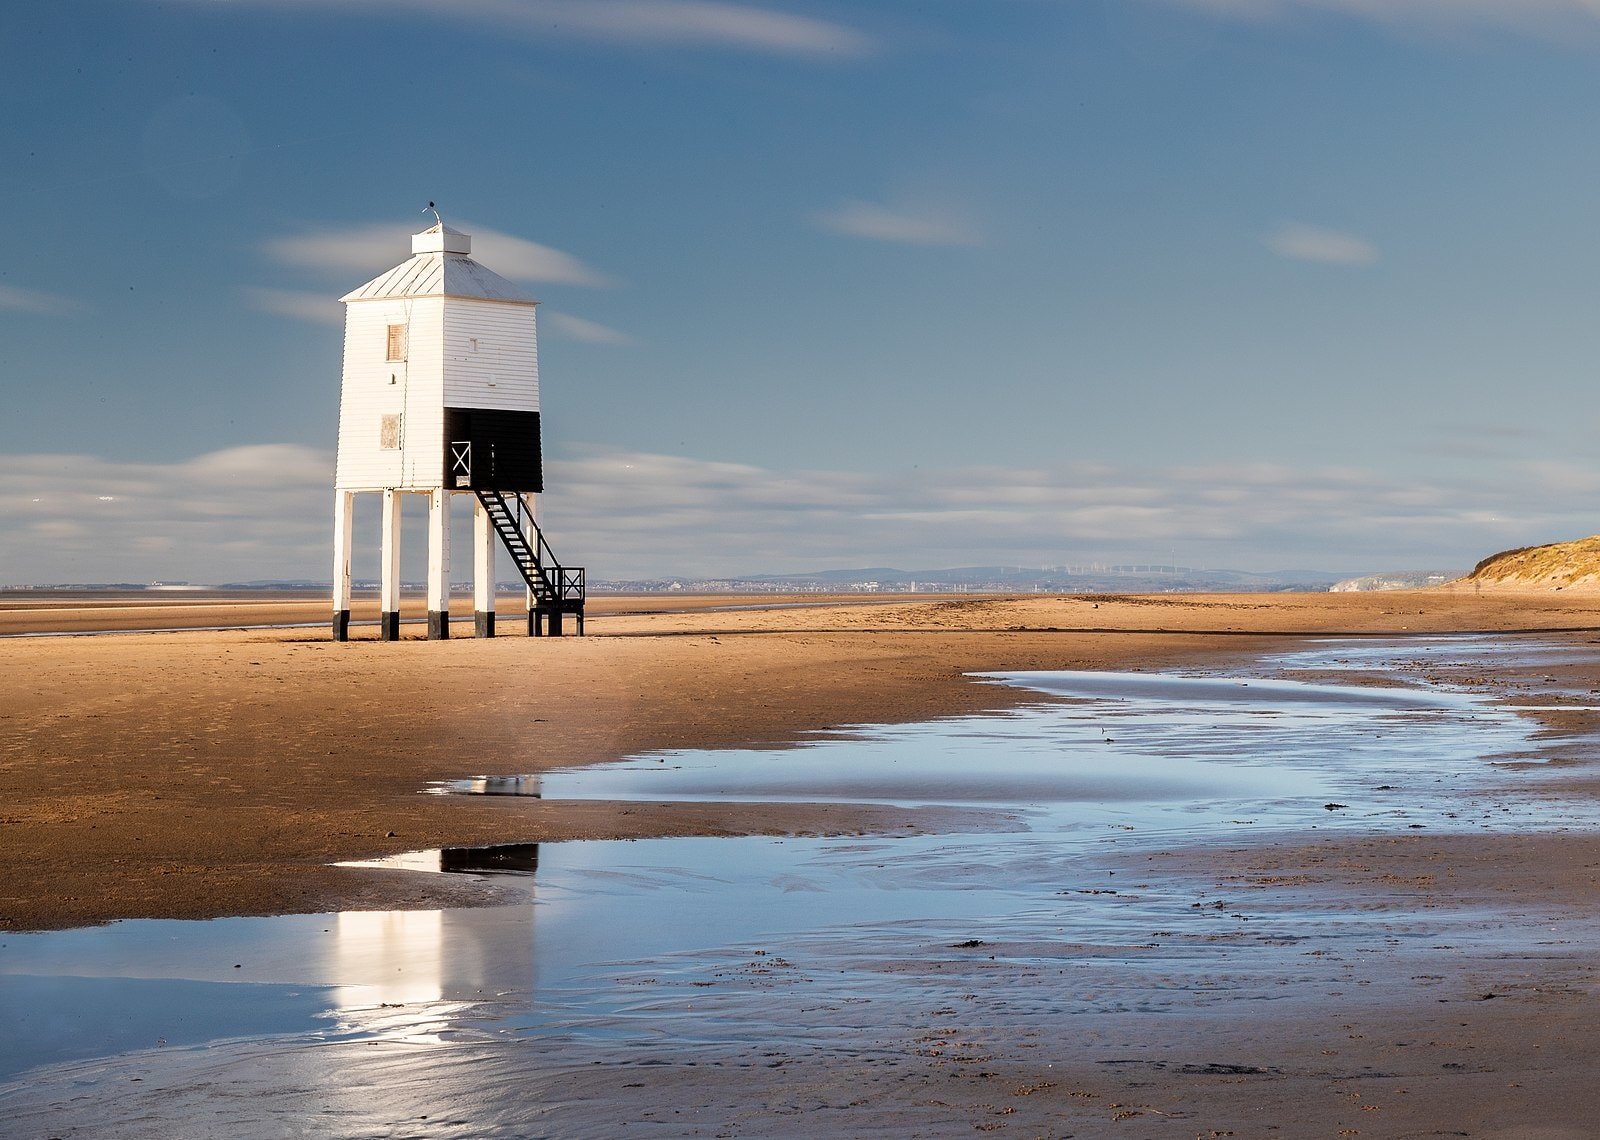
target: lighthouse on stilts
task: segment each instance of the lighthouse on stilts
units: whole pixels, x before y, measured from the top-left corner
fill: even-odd
[[[412,238],[413,257],[346,295],[346,329],[335,488],[333,583],[333,637],[348,640],[350,619],[352,522],[356,494],[382,493],[381,639],[399,639],[401,494],[428,496],[428,637],[449,637],[451,502],[458,495],[470,496],[474,513],[473,546],[475,633],[482,638],[495,633],[495,545],[503,544],[526,584],[529,635],[562,634],[564,614],[573,614],[582,633],[585,595],[584,571],[558,564],[536,523],[537,494],[543,491],[535,310],[537,301],[471,258],[471,237],[438,222]]]

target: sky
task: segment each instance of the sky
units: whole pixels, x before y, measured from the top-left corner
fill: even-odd
[[[599,578],[777,573],[853,567],[1151,562],[1260,571],[1461,568],[1496,550],[1600,531],[1596,382],[1600,335],[1600,9],[1589,0],[655,0],[76,0],[0,6],[0,583],[326,578],[341,354],[340,295],[406,257],[428,202],[475,239],[474,256],[539,297],[547,523],[559,553]],[[355,573],[377,572],[369,503]],[[419,517],[408,520],[408,567],[422,548]]]

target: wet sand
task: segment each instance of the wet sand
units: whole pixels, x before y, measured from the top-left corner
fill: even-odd
[[[1,643],[0,855],[7,870],[0,911],[11,929],[55,927],[136,915],[197,916],[486,902],[485,888],[324,865],[429,846],[663,835],[898,833],[1006,825],[981,812],[825,804],[647,804],[417,796],[425,781],[489,773],[535,772],[662,748],[786,744],[827,726],[918,721],[1035,701],[1038,695],[973,683],[963,673],[1004,670],[1222,668],[1323,637],[1545,630],[1571,654],[1507,662],[1494,656],[1442,666],[1420,654],[1410,673],[1511,700],[1542,726],[1544,795],[1594,797],[1593,733],[1600,727],[1600,600],[1591,595],[1427,594],[971,599],[846,608],[596,616],[587,639],[332,644],[294,632],[186,633],[94,639],[16,639]],[[1119,995],[1092,1017],[1024,1007],[1053,955],[1093,958],[1092,947],[907,945],[900,969],[928,1007],[905,1019],[794,1044],[697,1050],[676,1064],[563,1064],[558,1051],[507,1063],[464,1046],[430,1093],[409,1093],[404,1052],[352,1050],[341,1076],[393,1087],[396,1115],[471,1095],[475,1081],[516,1081],[548,1100],[555,1134],[831,1134],[1194,1135],[1579,1137],[1593,1134],[1592,1037],[1600,958],[1571,923],[1600,902],[1600,835],[1461,832],[1313,837],[1156,852],[1104,871],[1185,882],[1241,922],[1287,908],[1329,918],[1331,948],[1308,951],[1301,968],[1252,978],[1248,963],[1208,976],[1187,965],[1181,947],[1133,987],[1116,961],[1083,979],[1091,1003],[1099,986]],[[1451,917],[1447,935],[1397,959],[1375,941],[1336,942],[1341,915],[1415,931],[1418,912]],[[966,989],[1006,994],[1014,1009],[962,1005]],[[153,1119],[182,1111],[182,1093],[145,1106]],[[281,1077],[270,1054],[258,1068],[262,1093]],[[1538,941],[1546,917],[1564,933]]]

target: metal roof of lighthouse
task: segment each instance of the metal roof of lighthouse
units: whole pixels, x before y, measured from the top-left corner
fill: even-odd
[[[365,300],[444,296],[488,300],[531,305],[538,303],[512,283],[471,258],[471,236],[439,222],[412,237],[413,257],[340,298],[344,302]]]

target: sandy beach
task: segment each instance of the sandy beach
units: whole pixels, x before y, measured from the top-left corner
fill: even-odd
[[[1241,658],[1292,637],[1600,628],[1600,599],[1567,593],[1539,596],[1434,593],[977,599],[728,610],[727,605],[786,605],[803,599],[609,599],[597,607],[586,638],[405,641],[331,643],[319,629],[0,639],[4,749],[0,767],[0,852],[8,871],[0,896],[0,924],[11,929],[51,928],[129,917],[192,917],[425,904],[383,876],[328,868],[331,862],[448,845],[689,834],[828,833],[945,826],[938,813],[830,805],[673,806],[470,803],[416,795],[430,781],[483,774],[532,773],[660,749],[788,743],[833,726],[916,721],[1021,703],[1025,694],[970,682],[963,675],[987,670],[1160,668]],[[15,606],[0,613],[6,632],[318,620],[326,606],[313,599],[142,605]]]
[[[530,774],[666,749],[788,745],[837,726],[917,722],[1035,703],[1038,694],[974,682],[966,674],[1000,670],[1223,670],[1324,637],[1413,638],[1445,633],[1538,634],[1577,651],[1558,661],[1460,665],[1416,677],[1515,702],[1534,723],[1556,775],[1543,794],[1576,801],[1600,789],[1590,745],[1600,717],[1583,695],[1600,689],[1600,656],[1586,657],[1600,627],[1600,598],[1580,594],[1425,591],[1375,594],[883,599],[867,604],[728,610],[756,599],[610,600],[595,609],[588,638],[475,640],[330,643],[320,630],[244,630],[1,639],[3,757],[0,761],[0,921],[11,931],[60,928],[132,917],[202,917],[463,906],[500,898],[480,881],[331,867],[330,863],[437,847],[585,839],[744,835],[924,835],[1013,826],[992,809],[809,803],[559,801],[418,795],[430,782],[488,774]],[[864,1076],[843,1056],[772,1043],[784,1065],[722,1073],[707,1067],[542,1069],[527,1078],[638,1117],[647,1102],[691,1105],[708,1132],[751,1106],[818,1102],[830,1113],[732,1134],[856,1134],[899,1105],[919,1105],[927,1136],[1004,1127],[1020,1135],[1175,1135],[1588,1136],[1590,1027],[1600,955],[1566,944],[1536,952],[1460,949],[1454,965],[1401,976],[1353,946],[1345,962],[1274,982],[1299,1014],[1285,1022],[1264,999],[1147,1021],[1135,1046],[1056,1048],[1046,1073],[1026,1032],[903,1038],[903,1053],[924,1059],[849,1108]],[[1591,908],[1600,889],[1600,834],[1481,834],[1467,827],[1410,834],[1312,836],[1149,853],[1115,872],[1190,880],[1222,900],[1291,889],[1318,913],[1392,907],[1397,916],[1434,908],[1488,913]],[[296,620],[321,617],[316,599],[140,607],[14,605],[0,612],[5,633]],[[937,964],[942,974],[980,979],[998,970],[992,938],[982,953]]]

